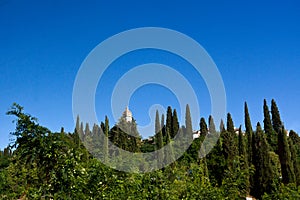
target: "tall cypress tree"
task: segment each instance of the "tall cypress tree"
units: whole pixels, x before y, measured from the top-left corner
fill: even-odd
[[[76,124],[75,128],[77,131],[78,133],[80,130],[80,119],[78,114],[76,120]]]
[[[179,127],[179,123],[176,109],[173,110],[172,123],[172,127],[173,137],[176,137],[174,136],[178,133]]]
[[[186,105],[186,109],[185,124],[185,128],[186,134],[192,137],[193,132],[192,127],[192,121],[190,112],[190,108],[188,104]]]
[[[247,104],[246,101],[244,106],[245,120],[245,124],[246,130],[247,142],[248,158],[249,165],[251,165],[252,161],[253,153],[252,149],[253,137],[253,131],[250,117]]]
[[[81,140],[84,141],[85,137],[84,138],[85,134],[84,136],[84,130],[83,125],[84,127],[83,122],[81,122],[80,125],[80,131],[78,133]]]
[[[278,148],[277,144],[278,144],[277,138],[278,140],[278,135],[282,126],[283,125],[281,120],[279,111],[276,103],[274,99],[272,99],[271,104],[272,123],[273,127],[273,131],[271,137],[271,143],[270,145],[272,146],[274,151],[277,152]]]
[[[162,130],[165,126],[165,115],[163,113],[161,116],[161,128]]]
[[[297,158],[297,154],[294,142],[293,141],[291,138],[288,138],[289,146],[291,154],[291,163],[292,161],[295,176],[295,180],[297,185],[300,185],[300,163],[298,159]]]
[[[159,150],[163,147],[163,137],[160,125],[159,114],[157,109],[156,113],[155,124],[156,143],[156,149]],[[157,160],[158,164],[158,168],[161,168],[163,163],[164,157],[163,152],[159,151],[158,152],[157,156],[158,156]]]
[[[161,116],[161,127],[160,127],[162,132],[163,140],[166,144],[167,142],[166,127],[165,124],[165,117],[163,113]]]
[[[274,190],[274,173],[272,169],[271,160],[269,152],[270,151],[269,146],[264,135],[260,125],[260,123],[258,123],[255,135],[255,152],[253,162],[255,166],[256,169],[254,177],[254,181],[255,181],[253,190],[252,192],[254,197],[260,198],[265,192],[270,193]]]
[[[166,146],[164,154],[164,159],[165,163],[170,163],[174,161],[175,159],[174,155],[173,148],[171,140],[171,137],[168,130],[166,132],[166,142],[168,146]]]
[[[169,131],[171,137],[172,137],[173,139],[174,135],[172,131],[172,109],[169,105],[167,109],[166,125],[166,131]]]
[[[221,119],[220,124],[220,128],[219,126],[220,130],[221,133],[226,131],[225,126],[223,119]]]
[[[273,131],[273,129],[270,114],[269,107],[268,107],[266,99],[264,99],[263,111],[264,113],[264,129],[267,136],[267,140],[269,144],[273,151],[276,151],[276,141],[277,139],[275,138],[276,136]]]
[[[227,117],[227,131],[233,134],[235,134],[234,125],[230,112],[229,114],[228,112]]]
[[[237,155],[238,155],[238,148],[235,141],[235,135],[232,133],[228,131],[224,131],[222,134],[222,147],[224,156],[226,160],[227,164],[228,167],[231,168],[234,161],[235,160]]]
[[[216,129],[213,117],[210,115],[208,120],[209,124],[209,132],[213,134],[214,133],[216,133]]]
[[[244,158],[247,163],[247,155],[245,142],[244,137],[243,135],[241,126],[239,127],[238,140],[238,145],[239,155],[240,157],[244,157]]]
[[[289,149],[289,145],[287,139],[286,132],[284,128],[285,127],[282,127],[278,135],[278,153],[280,161],[282,174],[282,181],[284,184],[295,183],[295,176],[293,166],[291,159],[291,153]]]
[[[74,143],[75,143],[77,147],[79,147],[81,143],[80,142],[80,138],[79,134],[80,130],[80,119],[78,114],[76,121],[76,124],[73,137],[74,139]]]
[[[200,128],[201,136],[205,137],[208,133],[208,129],[205,119],[202,117],[200,120]]]
[[[109,148],[108,145],[109,129],[109,120],[107,116],[105,116],[104,131],[104,135],[103,139],[104,137],[103,147],[104,161],[108,161]]]
[[[279,132],[282,127],[282,122],[281,120],[279,111],[276,103],[274,99],[273,98],[271,102],[271,106],[272,120],[273,128],[277,134],[278,132],[279,134]]]

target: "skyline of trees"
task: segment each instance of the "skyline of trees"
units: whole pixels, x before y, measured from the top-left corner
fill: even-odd
[[[241,126],[236,130],[231,114],[227,113],[226,126],[221,120],[220,131],[216,130],[213,116],[209,116],[207,120],[201,116],[199,120],[198,129],[201,133],[199,137],[194,139],[186,152],[176,161],[174,157],[178,148],[186,144],[184,140],[193,136],[192,122],[189,105],[186,105],[185,124],[179,125],[176,109],[169,106],[166,115],[156,112],[155,125],[155,132],[152,140],[143,140],[138,132],[135,118],[130,122],[121,117],[118,123],[110,128],[108,116],[98,125],[83,124],[77,116],[75,129],[73,133],[65,133],[63,127],[60,133],[53,133],[46,128],[39,125],[34,117],[23,113],[23,108],[17,104],[13,104],[12,108],[6,114],[16,116],[15,142],[11,146],[0,152],[0,198],[13,199],[26,196],[31,199],[38,199],[42,197],[48,197],[82,199],[82,198],[101,199],[125,199],[129,197],[141,199],[188,199],[192,198],[201,199],[240,199],[250,195],[260,199],[300,198],[300,136],[292,130],[288,134],[283,125],[275,100],[271,100],[271,112],[265,99],[263,105],[264,121],[264,130],[258,121],[256,127],[252,127],[250,115],[246,101],[244,107],[244,121],[246,130],[242,131]],[[112,144],[127,151],[135,153],[143,153],[152,152],[161,148],[168,144],[169,148],[156,157],[147,159],[156,159],[159,170],[144,174],[130,174],[113,170],[101,163],[97,158],[109,161],[110,157],[121,153]],[[205,139],[209,141],[214,137],[219,137],[216,143],[204,145],[214,145],[210,152],[205,152],[206,147],[202,148]],[[131,166],[129,162],[136,162],[128,157],[128,160],[119,160],[115,165],[122,165]],[[177,133],[182,137],[180,143],[174,143]],[[161,166],[162,162],[168,163],[174,161],[170,166]],[[141,170],[152,166],[142,165]],[[142,190],[146,194],[139,194]]]

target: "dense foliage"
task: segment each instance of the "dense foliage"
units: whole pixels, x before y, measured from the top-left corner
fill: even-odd
[[[110,128],[108,117],[99,125],[94,125],[91,129],[89,124],[84,125],[78,116],[74,133],[66,133],[63,129],[57,134],[38,124],[37,119],[23,112],[23,108],[15,103],[6,114],[15,116],[16,130],[12,133],[16,141],[0,152],[0,199],[210,199],[243,199],[247,196],[253,196],[259,199],[300,199],[300,137],[293,130],[288,134],[282,125],[278,108],[274,100],[272,100],[271,115],[265,100],[264,103],[264,131],[259,122],[253,130],[247,105],[245,102],[245,132],[240,128],[236,130],[230,112],[227,116],[227,129],[221,121],[220,132],[216,130],[213,117],[209,115],[208,126],[205,119],[201,117],[199,125],[200,135],[196,137],[184,155],[172,164],[154,172],[146,173],[128,173],[117,171],[102,164],[96,157],[106,160],[112,155],[118,154],[117,150],[111,148],[112,144],[131,152],[151,152],[162,147],[167,144],[176,145],[173,141],[177,133],[192,137],[192,122],[189,108],[187,104],[185,125],[180,128],[176,110],[169,107],[166,114],[166,119],[157,112],[156,115],[154,136],[148,139],[142,140],[137,130],[135,119],[130,122],[120,118],[119,123]],[[205,138],[219,137],[218,141],[210,152],[205,158],[201,158],[200,149]],[[173,149],[159,158],[174,160]],[[134,161],[129,158],[117,164]],[[129,129],[132,135],[126,134]]]

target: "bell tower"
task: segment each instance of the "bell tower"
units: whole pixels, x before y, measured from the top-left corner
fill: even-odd
[[[127,122],[132,122],[132,112],[129,110],[128,105],[123,113],[123,117],[126,121]]]

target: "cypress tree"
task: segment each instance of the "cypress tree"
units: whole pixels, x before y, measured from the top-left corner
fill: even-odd
[[[73,137],[75,145],[78,147],[80,146],[80,138],[79,134],[80,130],[80,120],[79,115],[77,115],[76,122],[76,124]]]
[[[266,99],[264,99],[263,111],[264,113],[264,129],[267,135],[271,135],[272,133],[273,128],[272,127],[271,119],[270,115],[269,111],[270,112],[268,107]]]
[[[248,159],[249,165],[251,165],[252,161],[253,153],[252,146],[253,140],[252,142],[253,138],[253,131],[250,117],[247,104],[246,101],[244,106],[245,118],[245,123],[246,131],[247,141]]]
[[[89,125],[90,124],[86,123],[84,133],[86,137],[89,135],[90,135],[90,130]]]
[[[221,133],[225,131],[225,126],[222,118],[220,122],[220,128],[219,126],[220,130]]]
[[[300,149],[300,137],[299,136],[295,131],[291,130],[289,133],[289,137],[297,147],[298,145]],[[300,151],[298,152],[300,153]],[[299,155],[300,158],[300,154]]]
[[[242,128],[240,125],[239,129],[238,138],[238,147],[240,160],[241,168],[244,170],[249,170],[248,159],[247,150],[246,152],[245,138],[242,132]],[[250,190],[250,177],[248,174],[245,178],[245,184],[246,188],[248,194]]]
[[[278,137],[278,153],[280,161],[282,174],[282,181],[284,184],[295,183],[295,176],[291,159],[291,153],[289,149],[289,145],[287,139],[286,132],[283,126],[282,128],[279,132]]]
[[[283,125],[281,120],[279,111],[276,103],[274,99],[272,99],[271,103],[271,107],[272,121],[273,129],[270,142],[272,143],[270,144],[273,148],[273,149],[276,153],[278,149],[277,143],[278,144],[277,138],[278,140],[278,134]]]
[[[273,98],[271,102],[271,106],[272,120],[273,128],[277,134],[278,132],[279,134],[279,132],[282,127],[282,122],[281,120],[279,111],[276,103],[274,99]]]
[[[168,105],[167,111],[166,126],[166,131],[169,131],[171,137],[172,137],[173,139],[174,135],[172,131],[172,108],[169,106]]]
[[[188,142],[193,136],[192,123],[190,111],[189,105],[187,103],[186,107],[185,120],[185,127],[183,128],[184,132],[183,142],[184,147],[188,146]],[[192,151],[195,150],[193,143],[194,143],[197,141],[193,141],[191,145],[189,147],[186,155],[191,155],[193,154]],[[196,150],[198,154],[198,151],[199,149]],[[195,158],[194,156],[193,158]]]
[[[177,134],[179,129],[179,125],[177,113],[176,109],[173,110],[172,122],[172,126],[173,138],[174,138],[176,134]]]
[[[277,146],[276,142],[277,140],[276,136],[273,130],[270,114],[270,112],[267,103],[266,99],[264,99],[263,112],[264,110],[264,129],[267,136],[267,140],[269,144],[273,151],[275,151],[277,150],[276,146]]]
[[[98,130],[98,126],[95,124],[93,126],[92,132],[92,136],[98,135],[97,134]]]
[[[157,134],[161,131],[160,122],[158,110],[156,110],[155,126],[155,134]]]
[[[76,120],[76,124],[75,128],[77,131],[78,133],[80,130],[80,119],[78,114]]]
[[[204,118],[202,117],[200,120],[200,128],[201,136],[205,137],[208,133],[208,128]]]
[[[175,159],[172,145],[171,141],[171,137],[168,130],[166,132],[166,142],[169,146],[168,145],[165,149],[164,155],[165,157],[164,159],[165,163],[170,163],[174,161]]]
[[[163,146],[163,137],[160,125],[159,114],[157,109],[156,113],[155,124],[156,141],[156,149],[159,150],[160,150]],[[158,168],[161,168],[163,163],[164,157],[163,152],[159,151],[158,150],[158,155],[157,153],[158,159],[157,157],[158,164]]]
[[[162,114],[161,119],[161,128],[165,127],[165,118],[164,114]]]
[[[207,156],[207,163],[209,171],[209,176],[210,174],[212,183],[214,183],[218,186],[220,186],[222,185],[222,181],[225,173],[226,165],[224,154],[220,152],[223,152],[222,142],[223,140],[223,133],[221,133],[221,135],[217,143],[212,150]]]
[[[227,166],[230,168],[232,168],[232,165],[235,159],[238,154],[238,150],[237,146],[235,142],[235,135],[232,133],[228,131],[224,131],[222,134],[223,139],[222,144],[223,153],[227,163]]]
[[[256,172],[255,170],[254,181],[255,181],[253,191],[253,196],[260,198],[265,192],[270,193],[274,190],[274,186],[273,182],[274,180],[274,173],[272,169],[271,160],[269,152],[270,150],[268,144],[261,128],[260,123],[258,123],[255,135],[255,152],[253,162],[255,166]]]
[[[165,117],[163,113],[161,116],[161,127],[160,127],[162,132],[163,140],[166,144],[167,142],[166,127],[164,123],[165,123],[165,121],[164,117]]]
[[[295,180],[297,185],[300,185],[300,164],[298,159],[297,158],[297,154],[294,142],[293,141],[291,138],[288,138],[289,146],[291,154],[291,160],[293,167],[295,176]]]
[[[239,155],[240,157],[244,157],[245,161],[247,158],[246,146],[245,144],[244,137],[243,135],[241,126],[239,127],[238,140],[238,145]]]
[[[108,144],[109,128],[109,120],[107,116],[105,116],[104,131],[103,129],[104,133],[104,135],[103,139],[104,137],[103,147],[104,161],[106,162],[108,161],[108,157],[109,151]]]
[[[192,136],[193,132],[192,127],[192,123],[190,111],[189,105],[187,103],[186,107],[186,111],[185,122],[185,126],[186,134],[190,136]]]
[[[227,131],[233,134],[235,134],[234,125],[230,112],[229,114],[228,112],[227,117]]]
[[[81,140],[84,141],[85,137],[84,133],[83,122],[81,122],[80,125],[80,131],[78,133]]]
[[[136,121],[133,117],[132,122],[129,122],[130,131],[131,135],[129,137],[128,135],[129,150],[132,152],[140,152],[141,142],[141,137],[137,129],[137,126]],[[162,133],[161,134],[162,136]]]
[[[210,115],[208,120],[209,124],[209,132],[213,134],[214,133],[216,133],[216,129],[213,117]]]

